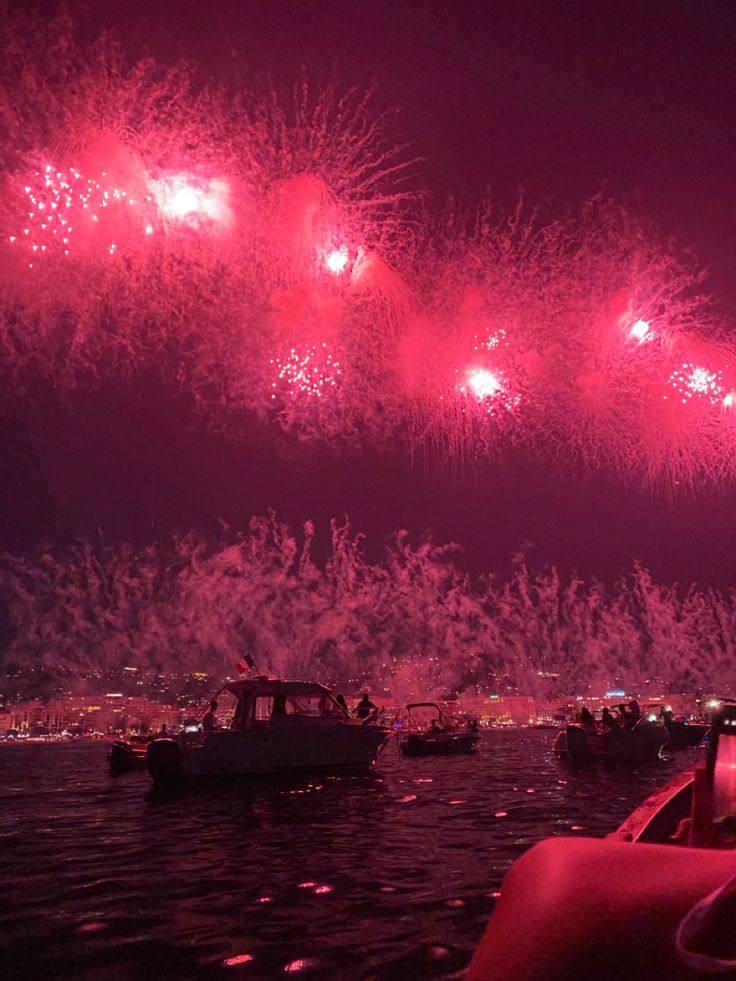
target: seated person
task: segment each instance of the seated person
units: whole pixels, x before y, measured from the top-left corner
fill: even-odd
[[[608,707],[603,707],[601,722],[603,730],[615,730],[619,728],[619,724],[612,714]]]
[[[637,720],[635,716],[629,711],[624,703],[620,703],[618,706],[618,714],[619,712],[618,720],[622,728],[627,729],[633,728],[633,726]]]
[[[207,733],[217,730],[219,725],[216,715],[218,704],[217,700],[212,700],[207,711],[202,720],[202,730]]]
[[[582,707],[580,714],[580,723],[585,732],[592,735],[597,734],[598,730],[597,724],[593,715],[587,707]]]
[[[355,713],[356,717],[363,720],[366,720],[377,715],[378,711],[377,706],[371,701],[367,692],[366,692],[358,704]]]

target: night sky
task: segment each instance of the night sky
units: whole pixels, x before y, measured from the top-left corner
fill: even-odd
[[[489,187],[497,200],[509,206],[523,187],[529,200],[561,212],[600,190],[624,200],[691,248],[712,272],[710,287],[736,316],[733,174],[736,170],[736,59],[734,55],[736,8],[728,4],[595,2],[503,3],[270,0],[202,4],[163,0],[130,0],[124,4],[68,4],[91,37],[109,26],[131,46],[146,46],[163,61],[185,56],[201,66],[203,76],[252,84],[270,75],[283,87],[300,69],[363,88],[375,80],[381,100],[401,108],[401,132],[424,158],[420,180],[438,206],[451,193],[471,207]],[[676,502],[611,481],[576,485],[515,463],[496,475],[432,476],[402,458],[334,457],[325,452],[287,454],[264,438],[244,442],[192,428],[190,406],[162,401],[154,386],[142,395],[109,392],[97,411],[64,413],[46,394],[3,404],[0,431],[5,477],[0,490],[0,546],[23,552],[46,540],[63,546],[79,535],[148,542],[195,528],[216,532],[221,519],[238,528],[270,506],[293,524],[347,514],[377,552],[392,529],[403,526],[418,536],[431,527],[438,541],[456,540],[467,549],[472,569],[502,569],[511,551],[531,542],[530,560],[608,577],[640,557],[661,580],[695,580],[729,587],[733,582],[736,521],[731,489]],[[30,5],[47,12],[56,5]]]

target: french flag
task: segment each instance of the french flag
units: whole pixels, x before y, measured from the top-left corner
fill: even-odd
[[[236,662],[235,667],[239,674],[243,674],[249,669],[255,669],[255,663],[253,659],[249,654],[245,654],[243,659]]]

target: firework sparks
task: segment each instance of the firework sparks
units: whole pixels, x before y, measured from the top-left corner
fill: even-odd
[[[466,370],[465,381],[458,386],[460,392],[473,398],[483,409],[487,414],[492,415],[500,409],[511,411],[517,407],[522,399],[520,393],[513,391],[504,373],[498,369],[492,370],[484,368],[474,368]]]
[[[223,180],[213,180],[201,186],[192,185],[182,176],[148,181],[149,194],[137,194],[105,181],[107,175],[103,172],[99,180],[85,176],[76,167],[63,172],[48,164],[22,186],[26,209],[22,229],[6,236],[6,241],[13,247],[25,247],[34,261],[45,256],[60,255],[68,256],[93,234],[103,253],[112,256],[118,251],[113,228],[119,228],[120,219],[135,215],[145,236],[152,236],[156,229],[150,218],[157,207],[160,216],[182,222],[205,218],[220,225],[229,223],[231,214],[228,204],[229,187]],[[27,264],[33,268],[33,260]]]
[[[479,352],[482,351],[492,351],[502,347],[508,347],[507,334],[505,329],[501,328],[496,331],[491,331],[484,336],[474,335],[474,350]]]
[[[720,370],[714,372],[691,363],[683,363],[680,367],[674,370],[669,376],[668,385],[678,394],[682,403],[686,405],[694,398],[705,400],[709,405],[725,404],[722,383],[722,374]],[[669,397],[664,395],[664,400]]]
[[[349,253],[346,247],[333,250],[328,253],[325,258],[325,265],[329,272],[337,276],[345,270],[349,260]]]
[[[170,177],[150,181],[150,190],[155,199],[161,214],[167,218],[180,221],[206,218],[218,224],[229,224],[232,217],[228,202],[229,196],[229,186],[224,180],[218,179],[199,184],[195,183],[185,175],[181,174]]]
[[[493,398],[502,389],[502,384],[497,374],[485,369],[470,370],[467,374],[467,382],[468,386],[477,397],[480,400]]]
[[[75,167],[66,172],[57,170],[48,163],[43,170],[35,172],[32,179],[22,187],[27,209],[24,226],[20,233],[6,236],[9,244],[26,247],[35,259],[48,255],[70,255],[74,241],[79,239],[80,234],[108,221],[113,212],[120,213],[136,207],[138,202],[126,190],[83,176]],[[105,243],[105,251],[111,255],[116,253],[116,245],[112,240]]]
[[[28,130],[13,162],[32,152],[44,165],[21,172],[4,206],[3,249],[12,313],[0,326],[0,347],[18,379],[31,363],[61,389],[77,377],[79,367],[113,355],[114,365],[172,350],[162,370],[175,370],[177,383],[222,395],[200,400],[214,416],[236,403],[248,411],[278,404],[280,424],[306,420],[326,439],[356,438],[380,447],[409,438],[447,460],[495,461],[507,445],[567,468],[634,474],[671,485],[736,475],[734,344],[705,340],[724,334],[706,303],[692,301],[697,274],[651,237],[635,216],[611,203],[587,203],[580,215],[546,226],[520,209],[513,221],[495,218],[488,203],[473,219],[455,212],[424,227],[414,189],[414,161],[370,96],[317,89],[303,81],[286,107],[275,94],[246,93],[239,109],[196,84],[184,99],[187,70],[179,65],[153,79],[143,63],[128,74],[117,71],[117,51],[106,42],[94,58],[70,53],[67,72],[59,72],[41,50],[2,75],[12,103],[27,106]],[[48,289],[26,290],[13,254],[31,268],[41,267]],[[110,103],[110,130],[98,131],[89,105]],[[323,340],[336,337],[349,377]],[[23,317],[24,345],[14,343],[15,317]],[[60,152],[76,154],[62,167],[52,166]],[[157,111],[164,104],[177,104],[175,119]],[[156,248],[165,235],[176,248]],[[75,343],[67,344],[70,323],[75,325]],[[76,51],[70,36],[62,49]]]
[[[641,343],[643,341],[649,336],[650,330],[650,325],[647,321],[640,319],[633,324],[629,331],[629,336],[635,339]]]
[[[497,365],[496,358],[483,365],[478,365],[467,369],[463,380],[458,386],[458,391],[476,401],[488,415],[494,415],[498,410],[511,411],[517,407],[521,400],[521,395],[512,385],[507,371]],[[509,347],[506,330],[501,328],[481,335],[475,333],[473,351],[481,356],[490,352],[498,352]]]
[[[271,384],[274,390],[284,390],[293,397],[302,396],[320,398],[328,391],[336,387],[342,378],[342,369],[340,364],[328,349],[327,344],[323,342],[320,346],[305,345],[300,348],[292,347],[285,359],[275,358],[269,361],[277,371],[277,379]],[[273,390],[271,398],[276,399],[277,393]]]

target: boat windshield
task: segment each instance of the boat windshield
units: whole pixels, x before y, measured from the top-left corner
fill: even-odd
[[[255,697],[254,716],[255,722],[265,722],[275,715],[281,715],[317,718],[345,718],[345,713],[341,706],[328,693],[302,694],[291,694],[261,695]]]
[[[450,721],[438,706],[434,704],[413,705],[408,711],[406,727],[412,729],[420,731],[449,731],[452,727]]]
[[[230,692],[226,690],[219,691],[217,698],[218,706],[216,714],[218,727],[222,729],[226,729],[231,728],[238,704],[237,698]],[[202,715],[205,715],[203,710]]]

